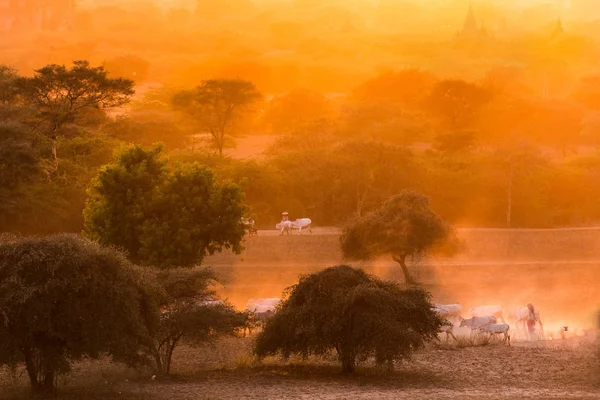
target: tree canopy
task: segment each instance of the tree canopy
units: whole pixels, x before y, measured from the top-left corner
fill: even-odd
[[[199,124],[202,129],[210,134],[219,153],[222,157],[227,137],[233,134],[233,128],[247,110],[249,106],[257,101],[262,97],[252,82],[239,79],[212,79],[201,82],[201,85],[190,91],[183,91],[176,94],[173,98],[173,105],[177,108],[192,116]]]
[[[323,356],[334,350],[338,355],[344,372],[353,373],[357,364],[373,356],[378,364],[389,364],[407,358],[416,349],[437,336],[438,329],[442,322],[432,310],[429,293],[417,288],[403,289],[395,283],[383,281],[358,269],[341,265],[302,277],[297,284],[288,289],[287,296],[257,338],[254,351],[260,357],[281,353],[285,357],[296,354],[306,357],[312,355]]]
[[[148,149],[136,145],[123,148],[116,158],[115,162],[102,168],[90,187],[84,216],[86,235],[103,244],[123,247],[136,262],[161,267],[191,267],[199,264],[207,254],[212,254],[225,248],[238,252],[242,250],[241,243],[245,232],[240,220],[246,209],[243,203],[243,194],[237,185],[229,183],[216,183],[212,171],[197,164],[170,166],[162,155],[162,148],[158,146]]]
[[[105,109],[122,106],[128,102],[134,93],[132,80],[120,78],[110,78],[102,66],[96,67],[91,67],[88,61],[74,61],[71,68],[61,65],[51,64],[35,71],[33,77],[19,77],[16,81],[19,97],[33,109],[33,119],[29,122],[39,132],[53,140],[53,157],[57,159],[56,139],[62,134],[60,130],[65,124],[74,122],[77,116],[89,109]]]
[[[365,260],[389,254],[401,266],[407,283],[412,284],[417,283],[412,277],[406,265],[406,259],[410,256],[419,256],[435,247],[453,239],[453,228],[431,209],[429,198],[415,191],[404,191],[390,198],[379,208],[369,213],[363,217],[354,219],[346,225],[340,238],[342,252],[345,258],[353,260]]]
[[[144,362],[141,351],[151,344],[151,336],[158,327],[158,305],[156,301],[160,289],[137,272],[122,254],[110,248],[105,248],[74,235],[59,235],[42,238],[25,238],[13,237],[0,240],[0,365],[25,364],[32,388],[36,392],[54,392],[57,375],[68,371],[70,362],[88,357],[95,359],[107,354],[130,365],[138,365]]]

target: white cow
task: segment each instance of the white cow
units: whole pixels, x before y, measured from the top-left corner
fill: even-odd
[[[270,318],[274,315],[276,308],[281,302],[281,298],[261,298],[257,299],[250,299],[246,306],[245,311],[252,313],[251,318],[252,323],[248,326],[248,333],[251,334],[252,332],[252,326],[259,328]]]
[[[440,327],[440,328],[438,332],[441,333],[446,333],[446,342],[448,342],[450,335],[456,342],[457,340],[453,333],[453,329],[454,327],[452,323],[446,322]]]
[[[497,322],[495,316],[485,316],[483,317],[473,317],[468,319],[460,318],[460,323],[459,327],[467,327],[472,330],[472,331],[487,325],[494,324]]]
[[[286,234],[291,235],[293,230],[296,228],[301,235],[303,229],[308,229],[309,233],[312,233],[311,226],[312,222],[310,218],[301,218],[294,221],[282,221],[276,225],[276,229],[280,230],[280,235]]]
[[[281,298],[260,298],[258,299],[250,299],[247,304],[245,310],[249,312],[260,313],[270,311],[274,312],[277,305],[281,302]]]
[[[543,324],[541,320],[539,310],[531,305],[533,312],[527,307],[519,307],[515,312],[516,321],[515,325],[518,332],[520,328],[526,333],[529,340],[533,338],[536,333],[535,328],[536,323],[539,324],[540,329],[539,330],[541,335],[543,335]],[[531,327],[528,326],[528,321],[531,325]]]
[[[509,345],[510,345],[510,339],[509,330],[510,328],[508,324],[489,324],[478,328],[479,332],[483,333],[487,333],[491,335],[503,334],[504,336],[503,341]]]
[[[449,320],[458,320],[462,308],[460,304],[448,304],[444,305],[440,304],[435,304],[433,308],[434,312],[435,312],[440,316],[445,318]]]
[[[502,321],[502,323],[505,323],[504,314],[504,309],[500,306],[479,306],[477,307],[471,308],[470,313],[471,317],[479,317],[494,316],[498,320]]]
[[[223,306],[225,305],[223,301],[219,300],[203,300],[197,302],[197,305],[210,307]]]
[[[312,221],[310,218],[300,218],[292,222],[292,228],[297,229],[298,229],[298,233],[301,234],[302,233],[302,229],[308,229],[309,233],[313,234],[312,233],[311,227]]]
[[[291,235],[293,227],[292,222],[293,221],[282,221],[276,225],[276,229],[280,230],[280,235],[286,234]]]

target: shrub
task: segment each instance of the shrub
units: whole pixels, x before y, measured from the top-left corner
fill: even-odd
[[[442,321],[432,310],[429,293],[417,288],[403,289],[395,283],[383,281],[358,269],[342,265],[302,277],[298,284],[288,289],[285,299],[272,319],[268,321],[263,332],[258,335],[254,350],[255,354],[261,358],[280,353],[286,358],[296,354],[306,357],[313,355],[323,356],[333,350],[337,352],[344,373],[354,372],[357,363],[373,356],[379,365],[386,364],[390,367],[394,362],[407,358],[416,349],[429,340],[435,339]]]
[[[158,326],[158,307],[156,302],[160,289],[144,279],[119,251],[105,248],[74,235],[58,235],[45,238],[32,238],[4,237],[0,242],[0,365],[16,365],[24,362],[33,392],[54,393],[57,375],[68,372],[70,362],[86,358],[97,358],[108,355],[129,365],[140,365],[145,362],[141,350],[151,344],[151,336]]]

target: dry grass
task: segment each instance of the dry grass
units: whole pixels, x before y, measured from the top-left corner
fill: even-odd
[[[286,363],[275,357],[260,363],[251,356],[251,339],[224,338],[217,346],[198,349],[183,347],[176,351],[173,377],[152,382],[149,373],[133,371],[105,361],[77,363],[69,378],[61,382],[61,399],[225,399],[254,398],[258,399],[313,398],[331,399],[346,398],[368,399],[373,398],[391,399],[464,398],[532,398],[585,399],[599,398],[597,343],[587,337],[549,342],[518,343],[510,347],[494,342],[487,344],[466,341],[447,349],[432,346],[416,353],[412,360],[397,365],[394,373],[385,372],[368,363],[360,368],[355,376],[342,375],[334,355],[323,359],[312,358],[308,360],[293,359]],[[0,399],[27,399],[26,377],[19,370],[14,378],[5,370],[0,375]]]

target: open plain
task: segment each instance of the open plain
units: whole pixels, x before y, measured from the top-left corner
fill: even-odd
[[[514,341],[510,347],[498,342],[469,344],[463,331],[457,330],[460,342],[432,344],[416,353],[411,360],[398,365],[393,373],[380,370],[369,363],[362,365],[356,377],[341,375],[334,354],[326,359],[292,359],[287,363],[275,357],[259,363],[251,356],[252,338],[226,338],[211,346],[200,348],[181,347],[176,350],[172,379],[152,380],[149,372],[131,370],[104,360],[76,363],[71,374],[59,380],[61,396],[67,399],[328,399],[531,399],[594,399],[600,397],[600,351],[595,324],[600,303],[600,259],[596,259],[600,234],[598,229],[556,230],[465,230],[458,231],[465,244],[464,252],[455,257],[421,260],[411,267],[419,281],[432,292],[435,303],[459,302],[466,313],[471,306],[491,304],[504,306]],[[330,228],[317,228],[312,235],[279,237],[275,231],[260,231],[258,237],[247,238],[245,251],[242,255],[220,254],[206,260],[223,278],[223,285],[216,289],[240,309],[251,298],[280,296],[283,289],[295,283],[300,275],[343,262],[337,246],[338,230]],[[523,340],[515,330],[510,310],[532,301],[540,310],[544,325],[544,340],[531,342]],[[0,371],[0,399],[28,398],[28,387],[24,370]],[[394,264],[384,259],[362,264],[366,270],[386,279],[401,279],[402,275]],[[560,335],[561,326],[571,327],[563,339]]]

